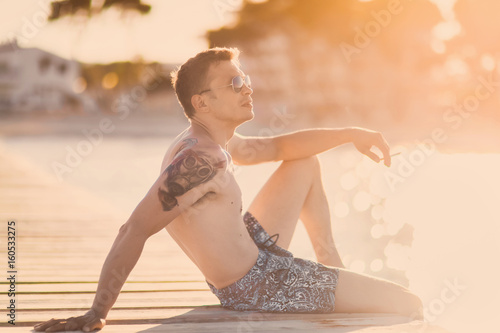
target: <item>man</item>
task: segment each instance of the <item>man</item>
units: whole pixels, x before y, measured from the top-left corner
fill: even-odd
[[[204,275],[209,286],[227,309],[276,312],[386,312],[421,318],[421,300],[403,287],[390,282],[345,270],[333,242],[328,206],[321,180],[320,167],[315,155],[351,141],[360,152],[377,162],[382,159],[369,149],[374,146],[381,150],[386,166],[391,164],[389,147],[380,133],[358,128],[306,130],[270,138],[246,137],[235,133],[236,127],[253,118],[250,78],[243,73],[239,66],[237,49],[215,48],[200,53],[186,62],[173,75],[173,83],[178,98],[190,122],[190,126],[177,137],[165,155],[160,176],[120,230],[103,266],[92,308],[83,316],[66,319],[53,319],[35,326],[36,331],[81,330],[88,331],[101,328],[105,325],[105,319],[127,277],[140,257],[144,244],[149,237],[165,228]],[[245,166],[269,161],[283,161],[258,194],[246,214],[242,215],[241,191],[233,175],[233,163]],[[321,264],[293,257],[287,250],[299,217],[303,221]]]

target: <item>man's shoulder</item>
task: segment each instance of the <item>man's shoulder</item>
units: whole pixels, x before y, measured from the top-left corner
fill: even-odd
[[[174,154],[171,154],[173,158],[187,154],[193,154],[191,153],[201,154],[212,159],[217,160],[225,157],[224,150],[217,144],[206,139],[202,138],[192,137],[184,138],[175,144],[175,147],[173,147]]]
[[[182,165],[188,167],[196,165],[198,166],[203,165],[210,166],[215,169],[225,168],[227,166],[228,160],[227,156],[223,149],[218,145],[211,141],[193,136],[183,138],[176,142],[170,147],[169,152],[165,157],[162,169],[163,171],[170,166],[175,165]]]

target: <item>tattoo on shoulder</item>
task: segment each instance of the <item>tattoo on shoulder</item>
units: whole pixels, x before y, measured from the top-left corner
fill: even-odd
[[[217,169],[225,167],[225,161],[212,162],[210,156],[200,151],[191,148],[197,143],[197,139],[186,139],[178,152],[178,155],[163,172],[167,177],[158,191],[158,195],[164,211],[169,211],[178,205],[177,197],[182,195],[193,188],[211,180],[217,172]]]
[[[198,140],[195,138],[188,138],[184,140],[183,140],[181,145],[179,149],[177,150],[176,155],[181,151],[187,148],[191,148],[192,147],[198,143]]]

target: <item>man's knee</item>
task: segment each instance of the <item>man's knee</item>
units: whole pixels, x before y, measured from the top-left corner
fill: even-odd
[[[410,302],[411,304],[411,308],[410,317],[415,320],[423,320],[423,303],[421,299],[416,295],[411,293],[412,297],[412,298]]]
[[[400,314],[411,318],[415,320],[423,320],[423,304],[420,298],[416,295],[405,289],[404,295],[397,306],[398,310]]]

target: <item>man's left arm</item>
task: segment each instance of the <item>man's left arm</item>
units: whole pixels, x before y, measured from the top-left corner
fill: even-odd
[[[390,148],[382,134],[378,132],[356,127],[332,129],[316,129],[304,130],[272,137],[248,137],[237,134],[230,140],[228,149],[233,158],[234,163],[240,165],[248,165],[274,161],[299,159],[315,155],[347,143],[353,143],[356,148],[362,153],[376,162],[380,162],[382,158],[370,149],[374,147],[378,148],[383,156],[385,166],[391,166]]]

